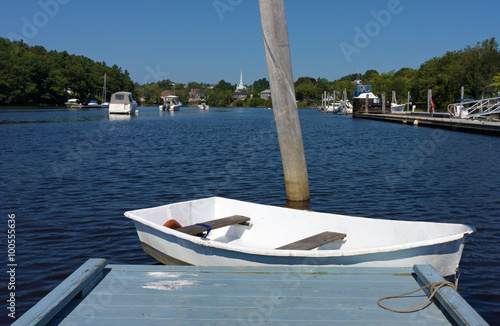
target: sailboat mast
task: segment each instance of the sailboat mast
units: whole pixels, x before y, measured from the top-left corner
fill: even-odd
[[[106,74],[105,72],[104,79],[103,94],[103,102],[106,102]]]

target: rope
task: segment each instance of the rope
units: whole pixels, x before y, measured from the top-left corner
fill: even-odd
[[[412,312],[416,311],[423,307],[431,301],[434,297],[437,291],[441,288],[445,286],[451,286],[456,292],[458,284],[458,278],[455,278],[455,283],[447,281],[437,282],[431,283],[418,289],[414,291],[403,294],[391,296],[387,296],[382,298],[377,301],[377,303],[380,307],[393,312],[397,312],[401,313]],[[430,295],[424,303],[417,307],[405,310],[398,310],[389,308],[381,304],[380,302],[387,299],[394,298],[402,297],[411,294],[415,293],[428,287],[430,287]]]

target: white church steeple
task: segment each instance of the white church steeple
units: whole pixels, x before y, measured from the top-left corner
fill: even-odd
[[[236,89],[236,91],[242,91],[246,90],[246,88],[243,83],[242,72],[241,70],[240,78],[240,82]]]

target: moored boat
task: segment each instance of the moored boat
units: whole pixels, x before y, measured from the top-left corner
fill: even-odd
[[[391,113],[403,113],[406,106],[406,104],[398,104],[397,101],[396,96],[396,92],[394,91],[392,91],[391,111]]]
[[[380,98],[372,93],[372,85],[368,84],[362,84],[360,80],[356,80],[354,85],[353,110],[353,114],[356,115],[356,113],[365,113],[368,107],[368,113],[383,113],[383,104]],[[385,106],[388,113],[391,106],[390,102],[386,100]]]
[[[466,235],[474,232],[474,227],[458,224],[372,219],[291,209],[251,203],[217,197],[208,198],[125,212],[125,216],[133,220],[144,251],[163,263],[222,266],[302,265],[377,267],[406,267],[418,264],[431,264],[442,276],[454,274],[460,260]]]
[[[340,106],[336,109],[335,113],[343,115],[347,115],[352,114],[352,106],[349,100],[342,100]]]
[[[209,106],[203,101],[204,102],[201,102],[198,106],[199,109],[202,110],[209,110]]]
[[[179,96],[172,95],[168,95],[170,96],[166,96],[164,103],[165,104],[160,105],[159,108],[160,110],[167,111],[179,111],[180,107],[181,107],[182,103],[179,102],[178,97]]]
[[[406,105],[407,104],[401,104],[391,103],[391,113],[401,113],[403,112]]]
[[[101,108],[101,106],[98,102],[97,100],[91,100],[87,105],[87,107],[92,108]]]
[[[83,106],[80,101],[81,100],[75,99],[70,99],[64,104],[69,108],[81,108]]]
[[[138,105],[130,92],[118,92],[113,94],[112,94],[110,103],[109,108],[109,114],[135,114],[137,109]]]

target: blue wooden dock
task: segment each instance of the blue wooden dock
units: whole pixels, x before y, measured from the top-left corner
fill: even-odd
[[[382,297],[409,292],[429,283],[444,280],[430,265],[419,265],[412,268],[367,268],[289,267],[219,267],[140,265],[108,265],[106,259],[90,259],[37,304],[18,319],[13,325],[233,325],[277,324],[298,325],[400,325],[408,323],[422,325],[488,325],[452,287],[442,287],[436,296],[439,303],[433,302],[420,310],[409,313],[397,313],[386,310],[377,305],[377,300]],[[427,294],[422,290],[408,297],[386,300],[383,304],[394,309],[406,309],[418,306],[426,300]]]

